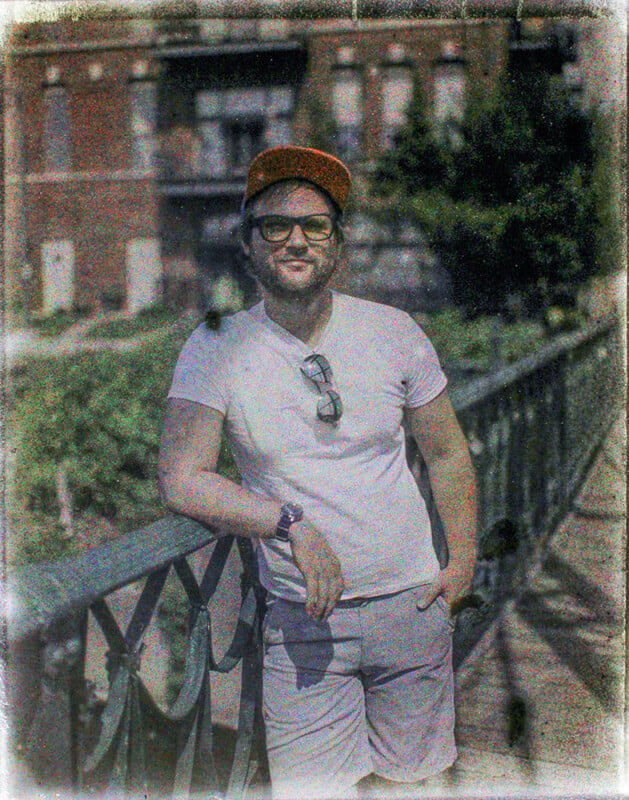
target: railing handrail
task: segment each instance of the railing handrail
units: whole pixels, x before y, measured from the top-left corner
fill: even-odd
[[[107,543],[93,547],[79,555],[53,562],[39,562],[8,573],[7,614],[11,635],[17,638],[29,635],[76,610],[89,607],[95,601],[214,541],[219,533],[207,526],[183,516],[169,514],[158,521]],[[585,329],[565,335],[541,348],[538,352],[492,374],[469,382],[452,390],[453,405],[459,413],[489,398],[559,358],[565,356],[586,342],[608,331],[619,322],[617,317],[609,317],[588,325]]]
[[[538,371],[552,362],[576,350],[580,345],[609,331],[618,323],[618,316],[612,315],[595,321],[578,331],[564,334],[544,345],[533,354],[520,359],[512,365],[505,366],[491,374],[476,378],[452,388],[450,393],[454,408],[458,412],[465,410],[504,390],[509,386]]]
[[[74,611],[88,606],[112,592],[145,576],[199,549],[215,540],[219,534],[207,525],[179,515],[169,514],[156,522],[103,544],[95,546],[78,555],[52,562],[40,562],[22,567],[7,575],[8,592],[7,603],[7,614],[11,636],[17,638],[29,635]]]

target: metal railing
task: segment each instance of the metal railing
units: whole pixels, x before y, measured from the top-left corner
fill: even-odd
[[[26,758],[39,782],[73,787],[86,792],[105,788],[109,797],[128,792],[178,796],[201,791],[242,798],[254,781],[266,781],[263,727],[260,720],[260,618],[263,601],[258,587],[253,549],[249,541],[222,536],[197,522],[171,515],[152,525],[59,563],[28,566],[10,577],[8,598],[9,666],[23,689],[19,715],[13,708],[13,739],[23,742]],[[453,400],[476,463],[480,487],[480,553],[473,596],[481,599],[460,613],[455,637],[455,665],[460,664],[511,590],[519,565],[562,519],[616,413],[623,393],[621,329],[617,321],[608,321],[564,337],[524,361],[453,390]],[[145,632],[154,619],[168,575],[175,576],[184,591],[189,612],[185,672],[177,699],[167,710],[158,706],[139,674]],[[241,602],[232,642],[221,660],[213,656],[210,605],[230,552],[236,545],[242,566]],[[227,775],[223,775],[212,721],[211,672],[228,672],[238,665],[242,667],[239,718]],[[97,622],[107,642],[108,695],[100,706],[87,692],[84,671],[88,618]],[[142,580],[141,595],[123,631],[106,600],[116,589]],[[188,557],[208,544],[204,576],[197,581]],[[437,520],[436,547],[445,558]]]

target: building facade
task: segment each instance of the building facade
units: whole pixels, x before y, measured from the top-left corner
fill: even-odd
[[[436,133],[455,144],[467,105],[491,90],[511,58],[546,60],[546,68],[564,72],[576,91],[590,90],[600,50],[589,31],[586,63],[579,60],[577,29],[534,20],[516,28],[510,19],[392,21],[314,21],[279,19],[113,19],[63,20],[14,26],[7,50],[5,74],[6,164],[5,288],[7,312],[51,314],[60,309],[124,308],[131,311],[166,301],[182,306],[233,308],[251,299],[255,290],[241,260],[236,232],[247,166],[256,153],[268,146],[292,143],[327,148],[349,162],[356,177],[355,205],[362,206],[365,182],[382,153],[393,146],[417,82],[423,90]]]

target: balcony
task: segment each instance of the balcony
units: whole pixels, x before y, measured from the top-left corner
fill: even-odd
[[[174,101],[166,99],[171,105],[167,112],[172,123],[160,135],[161,184],[163,193],[173,195],[241,193],[248,168],[253,158],[265,148],[289,144],[292,137],[291,123],[295,99],[295,86],[288,82],[271,82],[263,86],[250,84],[233,87],[202,86],[190,88],[180,108],[175,108]]]
[[[252,159],[266,147],[288,143],[290,138],[288,120],[269,119],[250,117],[237,120],[204,121],[190,126],[178,125],[162,135],[160,144],[159,171],[160,192],[165,196],[182,197],[202,196],[206,197],[236,194],[240,195],[244,192],[247,169]]]
[[[303,49],[301,43],[292,37],[289,20],[279,19],[182,19],[180,20],[166,20],[159,25],[156,36],[158,57],[169,59],[178,58],[240,56],[250,53],[300,53]]]
[[[561,73],[564,64],[576,62],[578,55],[578,42],[575,29],[570,25],[557,23],[540,25],[538,20],[535,27],[530,22],[527,26],[520,21],[514,21],[511,28],[509,47],[509,63],[511,68],[524,69],[540,68],[552,73]]]

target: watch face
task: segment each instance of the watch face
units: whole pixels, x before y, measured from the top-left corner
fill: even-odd
[[[292,503],[286,503],[282,508],[282,517],[287,517],[290,524],[294,522],[299,521],[303,518],[303,509],[299,505]]]
[[[290,525],[301,520],[303,517],[303,509],[298,505],[294,503],[287,503],[282,506],[281,511],[280,519],[276,530],[275,537],[281,541],[289,541],[289,531]]]

